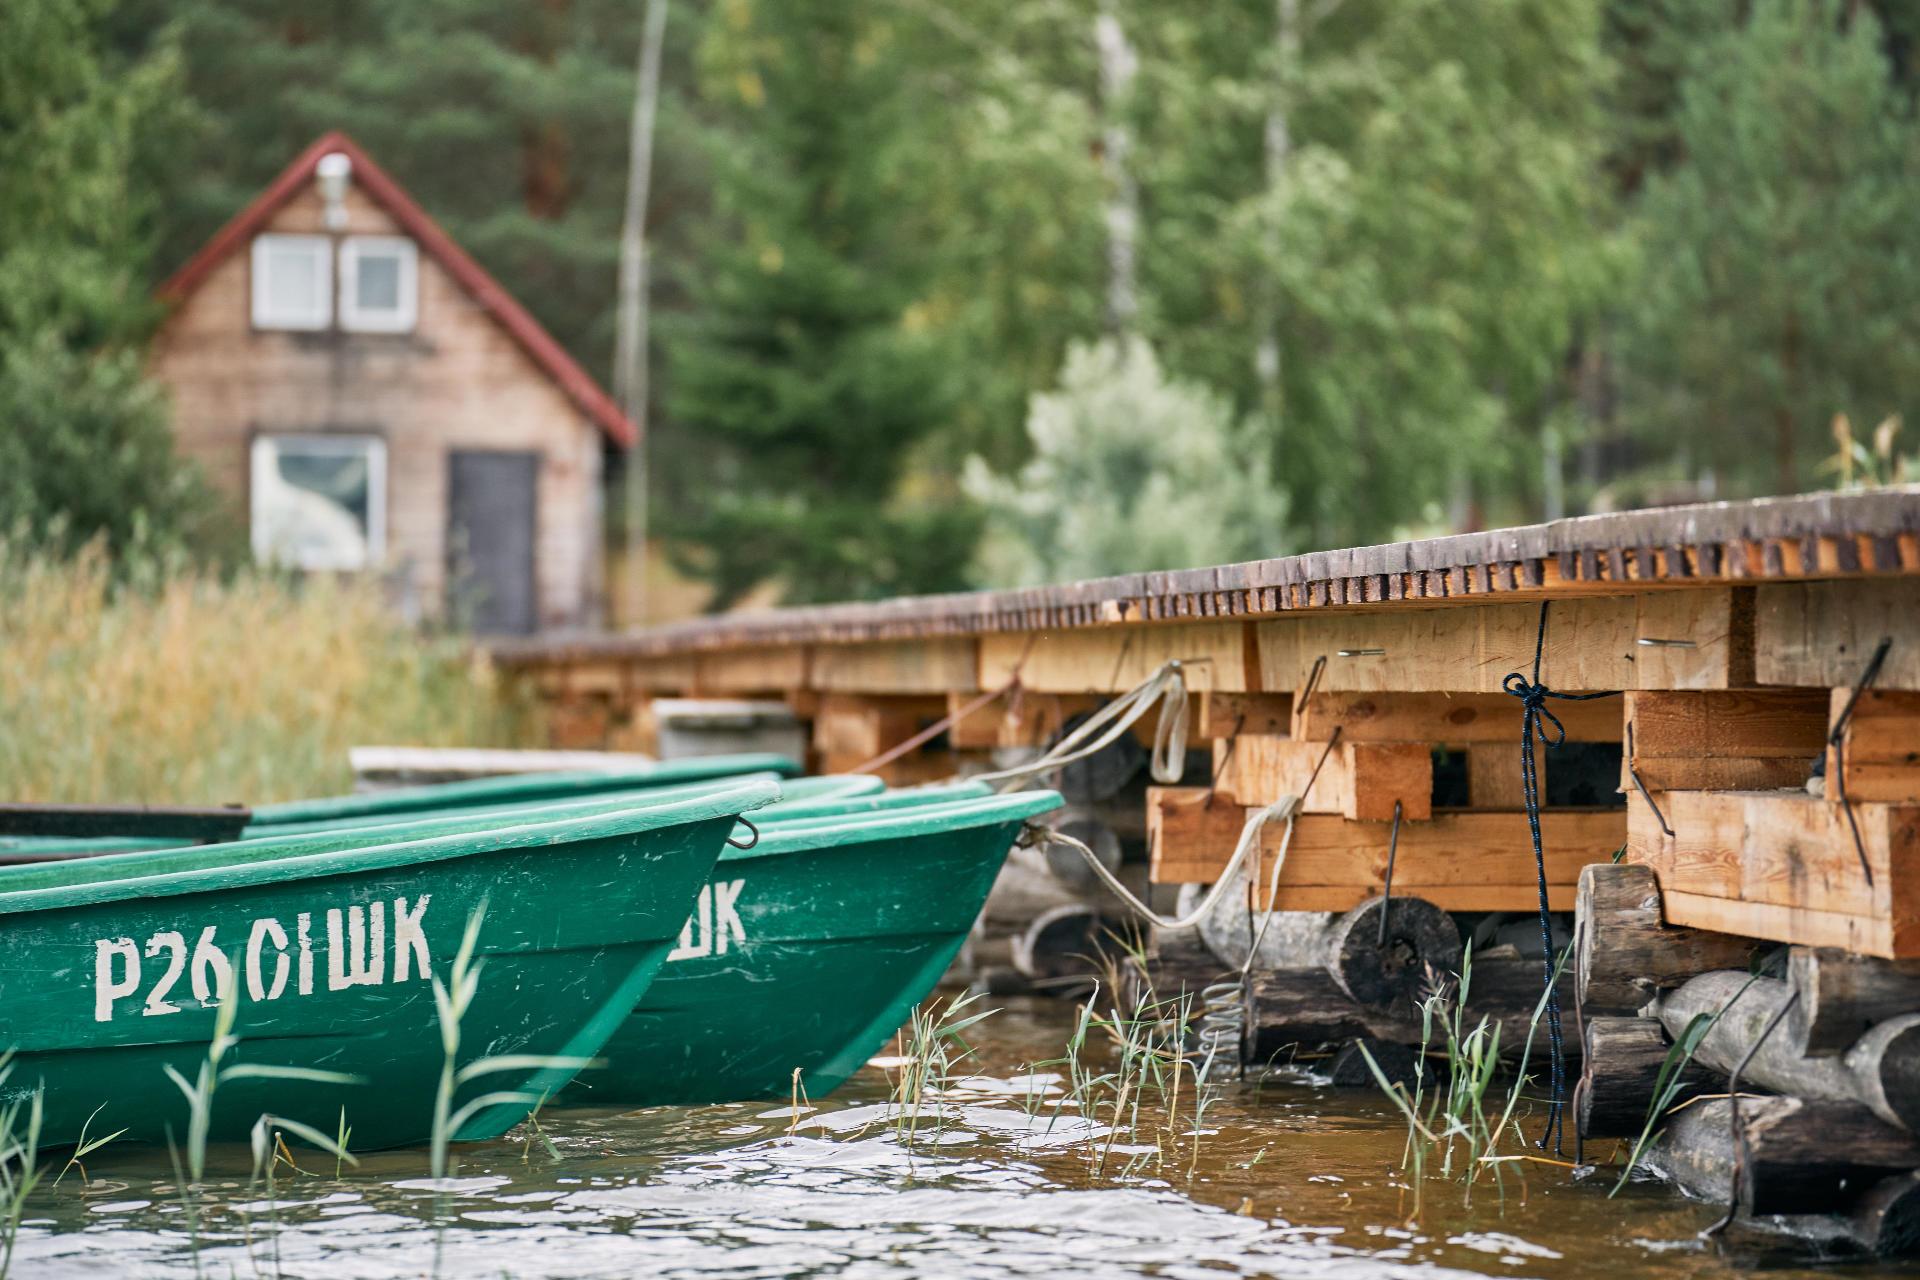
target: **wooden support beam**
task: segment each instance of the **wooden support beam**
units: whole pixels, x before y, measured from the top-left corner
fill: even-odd
[[[1432,768],[1430,748],[1420,743],[1338,743],[1328,752],[1328,744],[1262,735],[1245,735],[1213,743],[1218,787],[1249,806],[1272,804],[1288,794],[1301,795],[1306,813],[1336,813],[1354,820],[1391,821],[1398,801],[1403,821],[1423,820],[1431,816]]]
[[[1426,742],[1434,745],[1463,746],[1478,743],[1501,743],[1513,747],[1518,742],[1522,708],[1518,700],[1504,693],[1386,692],[1315,692],[1303,700],[1287,731],[1295,738],[1327,740],[1337,726],[1346,741]],[[1617,701],[1604,699],[1582,702],[1555,702],[1552,708],[1565,727],[1568,741],[1618,742],[1622,736],[1621,707]],[[1275,732],[1248,724],[1248,732]]]
[[[970,692],[979,690],[978,641],[970,637],[947,636],[905,641],[817,645],[811,652],[809,686],[824,692],[879,694],[946,694],[951,691]]]
[[[1576,1093],[1575,1110],[1580,1133],[1586,1139],[1636,1137],[1644,1128],[1669,1051],[1669,1041],[1659,1021],[1648,1018],[1586,1015],[1584,1020],[1584,1049],[1582,1073]],[[1669,1105],[1675,1105],[1725,1084],[1700,1067],[1690,1065],[1681,1075],[1679,1087]]]
[[[1198,713],[1194,721],[1196,736],[1208,738],[1228,738],[1243,734],[1282,736],[1303,736],[1292,731],[1294,696],[1290,693],[1230,693],[1214,692],[1196,700]]]
[[[1735,1168],[1739,1166],[1739,1209],[1746,1215],[1801,1214],[1846,1211],[1880,1177],[1920,1166],[1920,1142],[1910,1133],[1885,1123],[1861,1106],[1795,1097],[1759,1097],[1740,1100],[1742,1151],[1736,1156],[1728,1099],[1706,1099],[1684,1108],[1670,1116],[1655,1161],[1693,1196],[1724,1205],[1735,1192]]]
[[[800,646],[768,646],[706,652],[694,656],[694,687],[702,694],[760,694],[779,695],[791,690],[805,688],[808,683],[808,662],[805,648]]]
[[[1792,995],[1788,983],[1737,971],[1719,971],[1697,977],[1657,1000],[1658,1016],[1670,1035],[1679,1037],[1700,1014],[1713,1018],[1710,1027],[1699,1041],[1694,1059],[1705,1066],[1727,1072],[1739,1067],[1744,1082],[1800,1097],[1858,1103],[1887,1123],[1910,1130],[1920,1129],[1920,1013],[1879,1022],[1842,1056],[1807,1057],[1786,1036],[1765,1034]]]
[[[1021,690],[1005,694],[957,721],[949,728],[950,743],[957,749],[989,749],[1047,745],[1059,735],[1068,719],[1096,708],[1102,700],[1093,696],[1042,694]],[[948,714],[955,714],[979,696],[972,693],[954,693],[947,695]],[[1143,721],[1149,733],[1155,727],[1153,718]]]
[[[1635,638],[1635,678],[1630,687],[1666,690],[1720,690],[1755,684],[1754,599],[1752,587],[1719,587],[1651,592],[1639,596]]]
[[[926,725],[945,715],[945,699],[929,697],[866,697],[843,694],[822,695],[813,723],[812,745],[819,758],[819,772],[830,773],[844,772],[857,768],[915,735]]]
[[[1502,679],[1512,671],[1531,671],[1540,607],[1534,603],[1501,603],[1463,607],[1415,607],[1378,612],[1298,615],[1256,624],[1263,689],[1304,688],[1317,658],[1327,658],[1317,689],[1328,692],[1500,692]],[[1636,602],[1634,597],[1583,597],[1555,603],[1552,608],[1542,675],[1552,687],[1569,692],[1634,687]]]
[[[1892,959],[1920,955],[1920,806],[1851,805],[1872,874],[1872,884],[1862,869],[1847,817],[1839,808],[1802,793],[1669,791],[1658,798],[1672,836],[1666,834],[1643,796],[1629,795],[1628,860],[1653,867],[1665,894],[1668,921],[1780,942],[1843,947]]]
[[[1920,579],[1903,578],[1762,585],[1756,589],[1756,675],[1761,684],[1852,688],[1882,637],[1896,637],[1875,684],[1877,689],[1920,690],[1920,640],[1915,637],[1915,620],[1920,618]]]
[[[1920,961],[1890,961],[1854,955],[1837,949],[1795,946],[1789,955],[1788,984],[1799,995],[1783,1030],[1791,1045],[1804,1056],[1823,1057],[1843,1053],[1876,1023],[1891,1017],[1920,1011]]]
[[[1229,796],[1204,787],[1155,787],[1148,787],[1146,805],[1147,839],[1150,855],[1149,882],[1160,884],[1209,883],[1220,878],[1243,830],[1247,809]]]
[[[635,690],[674,695],[688,695],[697,688],[699,681],[697,655],[686,653],[624,660],[620,663],[626,687]]]
[[[1622,760],[1621,790],[1633,790],[1631,771],[1637,770],[1642,784],[1650,790],[1763,790],[1801,787],[1826,740],[1827,706],[1824,690],[1732,690],[1707,692],[1628,691],[1623,709],[1631,729],[1632,753]]]
[[[1188,689],[1197,692],[1245,692],[1261,690],[1256,673],[1247,670],[1245,622],[1220,622],[1143,625],[1067,631],[992,633],[979,638],[978,688],[997,688],[1018,673],[1022,686],[1030,691],[1063,693],[1124,692],[1138,685],[1168,660],[1184,662]]]
[[[1633,729],[1635,762],[1661,758],[1785,757],[1806,762],[1818,755],[1827,735],[1828,701],[1827,691],[1781,690],[1740,690],[1708,692],[1628,691],[1625,695],[1624,712]]]
[[[1651,867],[1630,863],[1602,863],[1581,869],[1575,901],[1575,954],[1573,962],[1576,998],[1585,1016],[1637,1013],[1658,994],[1705,972],[1746,966],[1755,945],[1746,938],[1665,923],[1661,890]]]
[[[1898,803],[1920,803],[1920,691],[1868,689],[1855,702],[1843,732],[1844,788],[1847,800]],[[1830,722],[1837,721],[1853,691],[1850,687],[1833,689],[1829,694]],[[1837,772],[1836,752],[1828,748],[1826,798],[1837,805],[1841,791],[1833,782]]]
[[[1351,999],[1324,966],[1272,970],[1258,974],[1248,988],[1246,1062],[1261,1066],[1284,1060],[1301,1050],[1360,1037],[1407,1044],[1419,1044],[1422,1024],[1418,1012],[1404,1001],[1369,1005]],[[1464,1012],[1469,1026],[1484,1016],[1499,1027],[1502,1057],[1516,1060],[1527,1041],[1532,1014],[1542,991],[1542,969],[1538,960],[1519,958],[1506,948],[1504,955],[1491,952],[1474,956],[1471,988]],[[1544,1031],[1536,1031],[1531,1055],[1536,1063],[1544,1053]],[[1581,1051],[1579,1039],[1568,1037],[1567,1056],[1577,1061]],[[1429,905],[1435,905],[1431,895],[1421,895]]]
[[[1470,804],[1477,809],[1518,809],[1524,807],[1524,779],[1520,752],[1513,741],[1496,743],[1471,743],[1465,748]],[[1537,794],[1544,796],[1546,767],[1552,755],[1551,751],[1537,750],[1535,767]]]
[[[1402,823],[1392,889],[1425,899],[1449,911],[1528,910],[1538,906],[1537,880],[1525,813],[1441,810],[1430,821]],[[1298,818],[1279,881],[1277,907],[1283,910],[1347,910],[1383,891],[1391,825],[1309,813]],[[1625,838],[1625,815],[1619,809],[1547,811],[1541,815],[1550,905],[1555,910],[1571,910],[1579,869],[1591,863],[1609,861]],[[1253,890],[1256,907],[1267,909],[1267,888],[1285,824],[1270,823],[1263,833],[1260,864]]]

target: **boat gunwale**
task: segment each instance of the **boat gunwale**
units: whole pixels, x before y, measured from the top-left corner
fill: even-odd
[[[879,839],[939,834],[1028,819],[1061,808],[1065,802],[1058,792],[1046,790],[994,795],[843,815],[830,815],[769,822],[760,828],[759,840],[749,848],[724,848],[718,864],[727,865],[763,858],[800,854]]]
[[[577,770],[514,774],[282,802],[255,807],[250,825],[269,827],[282,824],[420,811],[450,805],[425,802],[445,800],[455,804],[468,797],[485,804],[485,797],[499,795],[501,803],[511,803],[516,791],[535,791],[572,784],[605,783],[604,790],[682,785],[752,773],[773,773],[783,777],[798,776],[801,767],[790,757],[773,752],[753,752],[659,762],[644,769],[626,767],[603,770]],[[701,762],[715,762],[710,769]]]
[[[174,872],[162,872],[80,884],[0,892],[0,916],[95,906],[137,899],[180,896],[444,862],[517,848],[531,849],[632,835],[734,817],[773,802],[779,795],[778,782],[756,781],[662,805],[644,806],[559,821],[505,826],[487,832],[456,834]]]

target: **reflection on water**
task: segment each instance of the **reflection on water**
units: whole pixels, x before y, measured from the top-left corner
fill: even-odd
[[[1483,1186],[1469,1210],[1454,1187],[1430,1183],[1420,1224],[1404,1221],[1412,1198],[1397,1168],[1403,1131],[1381,1103],[1299,1082],[1238,1087],[1208,1113],[1197,1162],[1185,1132],[1118,1135],[1058,1107],[1058,1088],[1023,1065],[1059,1055],[1071,1010],[1038,1003],[1004,1011],[978,1028],[980,1073],[950,1097],[940,1128],[907,1149],[889,1126],[884,1076],[875,1068],[799,1117],[768,1103],[605,1115],[549,1114],[541,1136],[460,1149],[460,1177],[438,1186],[425,1179],[425,1150],[377,1154],[336,1181],[331,1160],[306,1151],[295,1156],[311,1174],[282,1173],[273,1199],[245,1186],[248,1152],[215,1150],[205,1194],[197,1248],[163,1151],[107,1147],[88,1161],[94,1185],[81,1193],[73,1177],[34,1198],[16,1262],[18,1276],[288,1276],[755,1277],[1159,1277],[1640,1276],[1670,1278],[1729,1275],[1756,1262],[1699,1245],[1694,1234],[1716,1214],[1651,1183],[1606,1199],[1606,1177],[1573,1180],[1564,1169],[1534,1165],[1501,1196]],[[1895,1274],[1890,1269],[1846,1268],[1849,1280]]]

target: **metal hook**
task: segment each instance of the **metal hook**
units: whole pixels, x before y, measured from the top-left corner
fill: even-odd
[[[1402,802],[1395,800],[1394,811],[1382,899],[1377,949],[1384,950],[1386,946],[1391,903],[1391,890],[1394,867],[1397,851],[1397,841],[1402,818]]]
[[[738,850],[749,850],[757,846],[760,840],[761,832],[750,820],[743,815],[738,815],[735,820],[741,825],[745,826],[752,834],[752,839],[746,843],[740,843],[730,836],[726,840],[727,845]]]
[[[1633,722],[1629,719],[1626,723],[1626,765],[1630,778],[1654,814],[1664,834],[1669,838],[1675,838],[1675,833],[1666,820],[1658,804],[1654,800],[1638,773],[1633,763],[1634,757]]]

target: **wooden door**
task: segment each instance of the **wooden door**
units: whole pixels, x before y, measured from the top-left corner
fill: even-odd
[[[533,451],[453,451],[450,455],[448,531],[447,546],[450,613],[477,632],[526,634],[538,629],[535,571],[535,541],[539,455]]]

